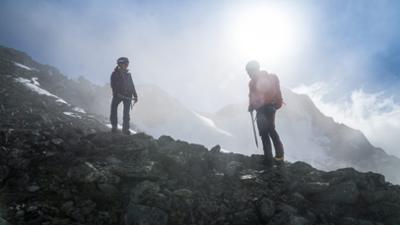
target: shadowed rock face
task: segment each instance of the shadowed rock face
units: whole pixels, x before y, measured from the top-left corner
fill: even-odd
[[[330,224],[400,224],[400,187],[387,183],[382,175],[371,173],[361,173],[351,168],[328,172],[319,171],[304,162],[286,163],[279,167],[266,168],[261,165],[262,157],[258,155],[246,156],[240,154],[222,153],[218,146],[209,150],[202,145],[192,144],[165,136],[155,139],[143,133],[129,136],[109,133],[102,117],[74,111],[74,106],[57,102],[54,97],[38,94],[15,80],[13,73],[30,80],[32,71],[25,74],[26,68],[16,68],[12,62],[0,60],[0,66],[8,72],[0,74],[0,224],[50,224],[54,225],[69,224],[122,224],[126,225],[141,224],[231,224],[246,225],[269,224],[273,225]],[[24,65],[38,69],[35,73],[40,76],[40,65],[21,61]],[[73,112],[72,116],[64,112]]]
[[[304,162],[286,163],[279,167],[265,168],[261,165],[262,157],[257,155],[247,156],[210,151],[202,146],[174,140],[166,135],[156,140],[142,133],[130,136],[100,132],[85,135],[73,130],[75,145],[69,144],[72,140],[57,132],[51,133],[15,130],[11,132],[1,130],[1,202],[8,212],[2,216],[12,224],[400,224],[400,188],[385,182],[384,176],[373,173],[360,173],[350,168],[329,172],[318,171]],[[62,145],[51,141],[56,137],[62,139]]]

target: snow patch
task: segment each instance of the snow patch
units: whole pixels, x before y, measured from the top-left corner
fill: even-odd
[[[39,84],[38,79],[37,77],[34,77],[31,79],[33,84],[37,86],[40,86],[40,82]]]
[[[55,101],[57,102],[69,105],[66,101],[60,98],[59,98]]]
[[[221,147],[220,152],[225,153],[234,153],[232,151],[222,148]]]
[[[133,134],[137,134],[137,131],[133,130],[134,129],[129,129],[132,135]],[[111,124],[107,124],[105,125],[109,128],[112,128],[112,125]],[[122,130],[122,126],[118,124],[118,129],[121,130]]]
[[[74,107],[73,109],[76,113],[77,112],[85,114],[87,112],[83,109],[78,107]]]
[[[19,77],[14,80],[22,84],[32,91],[33,91],[39,94],[40,95],[44,95],[56,98],[56,102],[62,103],[68,105],[69,105],[66,101],[55,95],[40,87],[39,88],[39,84],[36,79],[29,80],[24,78]]]
[[[212,128],[218,132],[219,132],[228,136],[233,136],[232,134],[216,126],[216,125],[212,119],[211,121],[211,119],[199,114],[200,113],[197,113],[193,111],[194,114],[200,119],[208,126]]]
[[[34,70],[33,69],[25,65],[15,62],[14,61],[14,65],[15,65],[26,70],[30,71]]]
[[[81,116],[78,115],[72,112],[64,112],[62,113],[68,116],[76,118],[81,119]]]
[[[247,175],[243,175],[239,178],[242,180],[249,180],[256,179],[256,176],[251,174],[245,174]]]

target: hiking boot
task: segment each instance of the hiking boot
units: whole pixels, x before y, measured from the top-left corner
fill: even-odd
[[[126,135],[130,135],[131,134],[130,130],[126,130],[126,129],[121,132]]]
[[[274,157],[274,160],[277,166],[278,165],[279,166],[284,164],[284,157],[283,156],[281,157]]]
[[[274,162],[275,161],[271,160],[264,159],[262,162],[262,163],[265,167],[272,168],[274,166]]]
[[[112,127],[111,130],[112,133],[118,133],[118,128],[116,127]]]

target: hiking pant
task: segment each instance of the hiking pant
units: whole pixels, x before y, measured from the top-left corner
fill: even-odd
[[[122,101],[123,103],[123,129],[124,131],[129,130],[130,124],[129,126],[130,118],[130,110],[131,100],[129,99],[122,98],[117,96],[113,96],[111,104],[111,107],[110,120],[112,127],[116,128],[118,124],[118,113],[117,108],[118,110],[118,106]]]
[[[262,140],[265,159],[266,162],[271,162],[273,157],[272,154],[272,150],[270,138],[271,138],[275,149],[275,157],[284,157],[284,152],[283,145],[277,132],[275,128],[275,114],[276,110],[273,105],[266,105],[257,110],[257,114],[256,117],[259,134]]]

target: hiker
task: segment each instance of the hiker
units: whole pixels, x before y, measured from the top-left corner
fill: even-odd
[[[255,109],[257,113],[256,116],[257,126],[263,143],[264,159],[264,165],[273,166],[274,161],[278,164],[282,163],[284,159],[284,152],[283,145],[275,128],[275,112],[281,107],[283,102],[279,82],[277,75],[268,73],[265,71],[260,70],[260,64],[256,61],[249,61],[246,66],[246,71],[251,79],[249,83],[249,104],[248,111],[252,113]],[[275,158],[273,158],[270,138],[271,138],[275,149]]]
[[[131,75],[128,69],[129,63],[128,58],[124,57],[120,57],[117,61],[117,65],[111,75],[111,85],[113,96],[111,106],[110,120],[112,127],[112,132],[118,132],[118,120],[117,116],[118,112],[117,109],[120,102],[123,102],[123,123],[122,130],[123,134],[130,135],[130,129],[129,129],[131,101],[135,103],[138,101],[138,97],[135,88]]]

